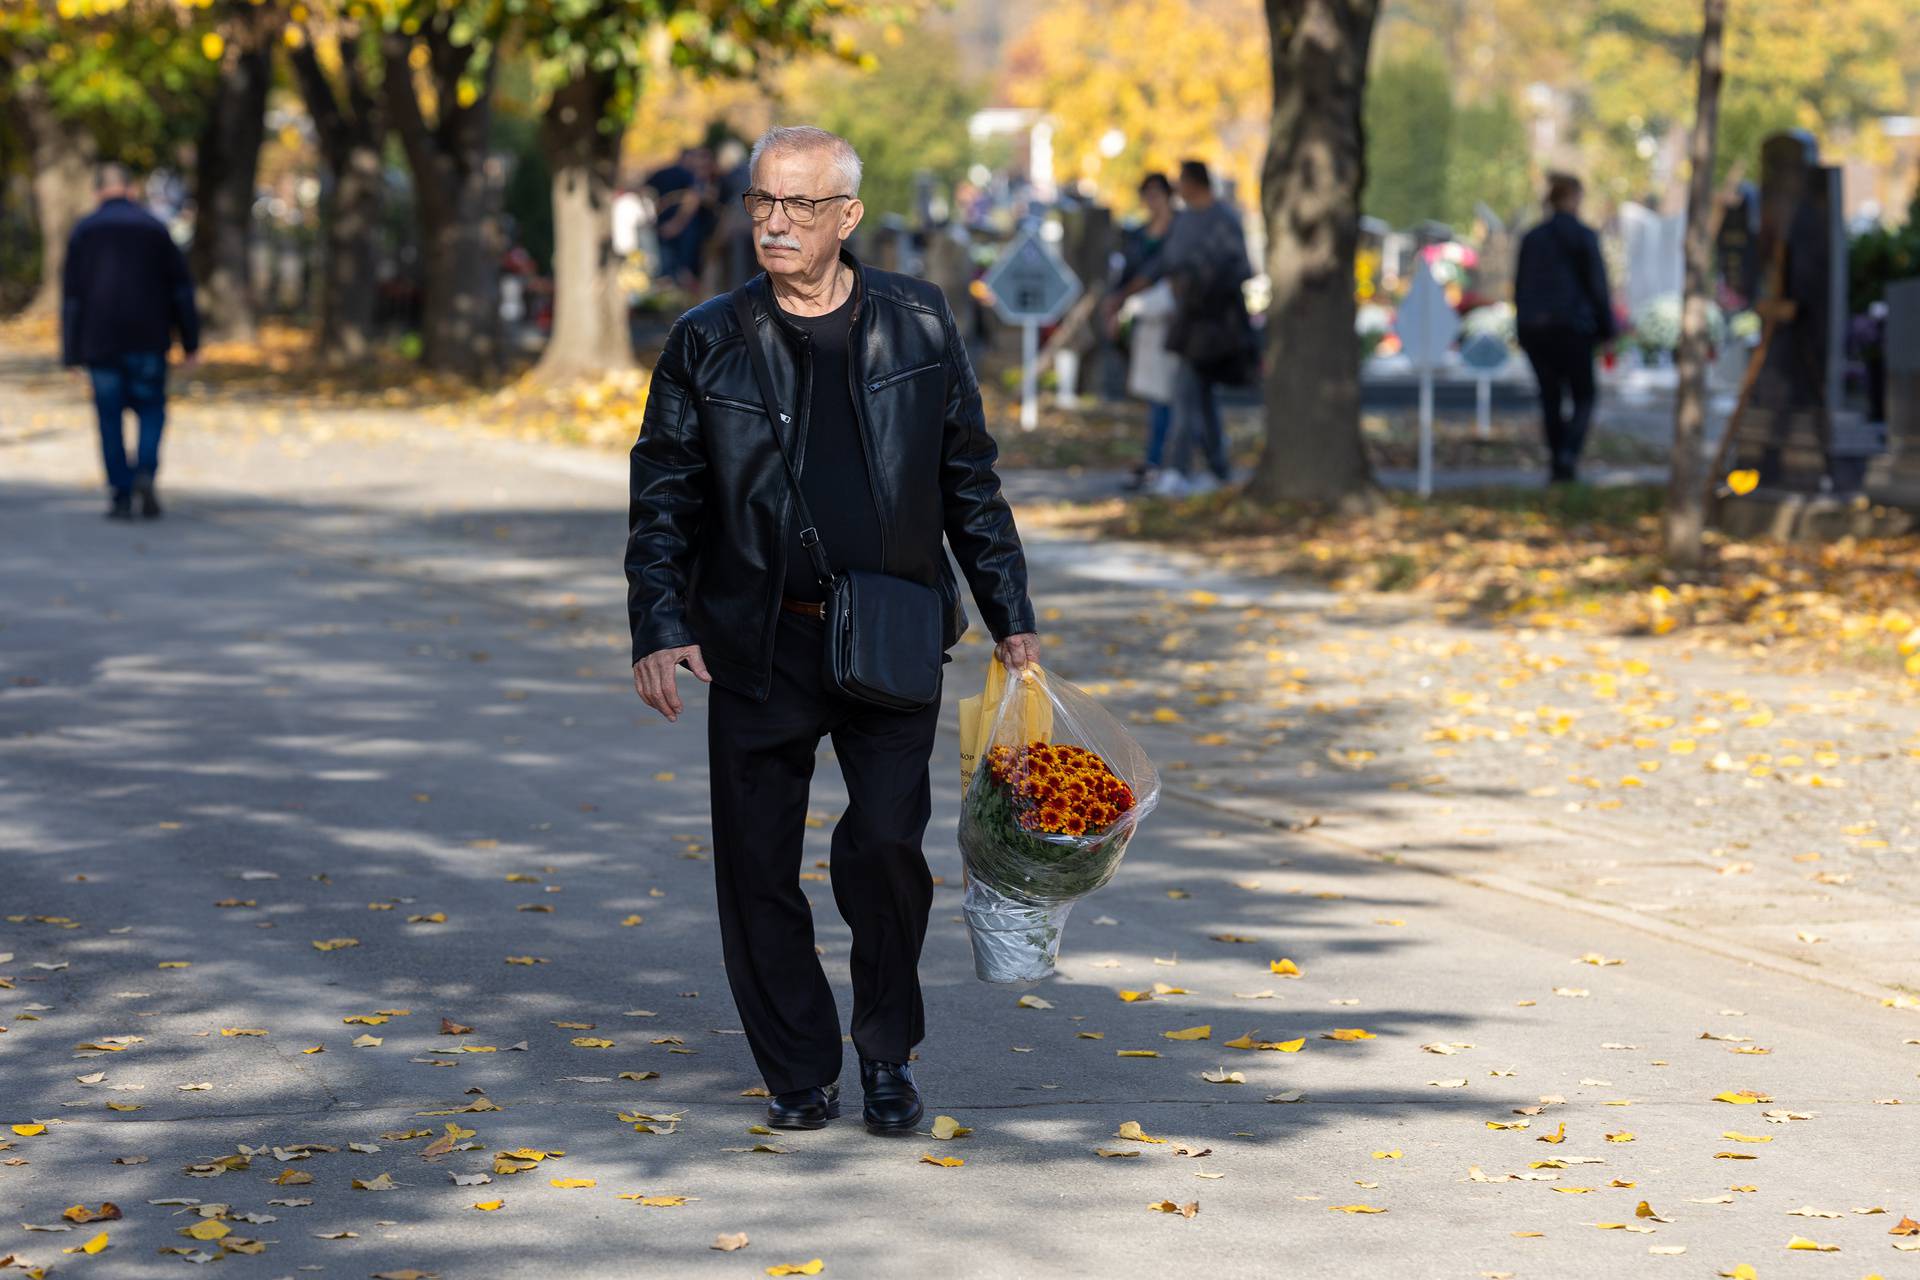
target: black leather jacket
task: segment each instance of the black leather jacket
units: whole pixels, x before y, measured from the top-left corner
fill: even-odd
[[[744,340],[760,342],[778,398],[795,419],[784,438],[797,463],[805,461],[811,363],[804,334],[775,315],[763,273],[747,284],[757,331],[743,338],[729,294],[709,299],[675,321],[653,373],[640,436],[631,452],[630,530],[625,559],[634,660],[665,648],[697,644],[716,683],[761,700],[770,687],[773,642],[793,518],[792,491],[764,412]],[[850,368],[854,404],[880,519],[884,572],[938,588],[950,602],[943,645],[951,648],[968,625],[942,544],[944,534],[994,639],[1036,630],[1022,547],[994,468],[998,450],[985,425],[977,381],[943,292],[928,281],[862,266],[844,247],[840,255],[855,271]]]

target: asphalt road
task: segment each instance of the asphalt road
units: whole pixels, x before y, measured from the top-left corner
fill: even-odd
[[[928,859],[942,880],[922,968],[931,1030],[916,1067],[929,1107],[974,1129],[953,1141],[876,1139],[847,1121],[755,1153],[759,1084],[728,998],[713,919],[701,698],[669,729],[632,698],[620,612],[621,460],[255,406],[174,434],[165,521],[125,528],[103,522],[81,409],[48,400],[42,430],[0,448],[0,970],[0,1254],[114,1280],[180,1274],[196,1211],[165,1198],[227,1205],[231,1235],[267,1245],[220,1261],[224,1275],[355,1277],[412,1268],[450,1277],[750,1275],[819,1257],[828,1276],[1703,1276],[1749,1262],[1764,1276],[1920,1275],[1890,1227],[1920,1209],[1920,1016],[1596,915],[1350,851],[1245,813],[1172,798],[1149,820],[1115,883],[1076,909],[1044,1010],[974,979],[959,910],[954,737],[941,737]],[[845,1007],[847,937],[824,881],[811,883],[823,960]],[[1091,591],[1072,554],[1034,538],[1041,600]],[[844,794],[823,754],[806,868],[814,875]],[[452,1182],[521,1147],[565,1154],[478,1187]],[[54,1234],[22,1229],[105,1199],[125,1218]],[[1071,677],[1099,666],[1099,643],[1086,639],[1049,655]],[[1145,585],[1100,582],[1117,624],[1144,603]],[[426,1159],[422,1149],[452,1120],[477,1148]],[[1224,1046],[1245,1031],[1301,1050],[1259,1053]],[[1187,990],[1131,1004],[1116,995],[1159,982]],[[1841,1247],[1840,1257],[1786,1248],[1794,1235]],[[194,1177],[244,1146],[251,1166]],[[621,1113],[680,1116],[640,1133]],[[972,645],[950,670],[976,673],[987,650]],[[752,1240],[740,1253],[708,1247],[731,1231]],[[105,1252],[63,1256],[105,1228]],[[1115,1138],[1129,1120],[1164,1145]],[[1203,1025],[1210,1038],[1175,1042],[1162,1033]],[[617,1196],[691,1196],[672,1207]],[[138,1036],[115,1053],[75,1048]],[[1198,1201],[1192,1218],[1149,1209]],[[299,1142],[338,1148],[287,1160]]]

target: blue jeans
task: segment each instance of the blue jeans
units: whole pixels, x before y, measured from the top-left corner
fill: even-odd
[[[1222,418],[1215,392],[1215,384],[1199,373],[1192,364],[1182,359],[1175,378],[1172,414],[1170,466],[1183,476],[1191,473],[1195,448],[1202,450],[1213,473],[1224,484],[1232,478]]]
[[[1172,405],[1164,403],[1151,403],[1149,407],[1149,434],[1145,460],[1147,468],[1158,469],[1163,465],[1167,442],[1172,422]]]
[[[108,363],[89,366],[99,424],[103,457],[109,486],[116,495],[130,495],[137,482],[152,483],[159,464],[159,447],[165,419],[165,386],[167,365],[165,352],[127,353]],[[123,417],[128,408],[135,412],[139,427],[137,463],[129,467],[123,432]]]

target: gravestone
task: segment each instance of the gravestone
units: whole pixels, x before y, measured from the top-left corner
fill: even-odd
[[[1638,317],[1651,302],[1661,297],[1679,295],[1684,283],[1683,249],[1685,214],[1663,215],[1642,205],[1627,202],[1619,208],[1619,218],[1625,250],[1626,268],[1625,295],[1629,317]]]
[[[1846,308],[1846,242],[1839,169],[1820,165],[1814,138],[1798,131],[1771,136],[1762,146],[1759,229],[1755,245],[1760,267],[1755,309],[1778,316],[1733,441],[1735,468],[1757,471],[1760,490],[1853,494],[1863,487],[1868,459],[1885,450],[1879,427],[1842,405]]]
[[[1477,249],[1478,262],[1475,277],[1475,291],[1488,297],[1502,298],[1511,297],[1513,259],[1517,249],[1517,241],[1513,231],[1497,213],[1483,202],[1476,202],[1475,215],[1481,229]]]
[[[964,229],[950,225],[929,231],[925,257],[925,277],[940,286],[947,299],[950,308],[957,317],[967,314],[968,288],[973,275]]]
[[[1892,464],[1889,479],[1890,496],[1902,505],[1920,509],[1920,276],[1892,284],[1885,290],[1888,307],[1885,338],[1886,362],[1886,418]]]
[[[1742,182],[1730,200],[1723,204],[1715,244],[1715,256],[1718,275],[1726,291],[1732,295],[1730,311],[1744,309],[1753,299],[1759,283],[1760,261],[1757,250],[1760,213],[1758,188],[1750,182]]]

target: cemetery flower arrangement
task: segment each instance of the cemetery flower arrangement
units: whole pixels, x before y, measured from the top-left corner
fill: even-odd
[[[1462,319],[1462,340],[1469,340],[1483,333],[1491,334],[1512,346],[1517,341],[1516,314],[1512,303],[1500,301],[1476,307],[1466,312]]]
[[[977,796],[976,819],[989,842],[977,872],[1003,891],[1024,896],[1038,889],[1053,897],[1077,897],[1104,882],[1112,868],[1103,854],[1103,839],[1134,806],[1133,792],[1097,753],[1071,744],[1035,741],[1015,746],[994,746],[985,759],[987,774]]]
[[[962,800],[958,839],[968,877],[963,903],[978,976],[989,982],[1032,981],[1052,971],[1064,922],[1074,902],[1110,882],[1133,835],[1158,798],[1158,773],[1137,742],[1081,689],[1030,664],[1020,676],[999,678],[998,659],[994,665],[982,699],[962,701],[963,773],[973,760]],[[977,708],[969,731],[969,701]]]
[[[1681,333],[1682,299],[1678,294],[1662,294],[1650,300],[1632,317],[1633,341],[1645,354],[1667,353],[1677,349]],[[1709,304],[1708,313],[1708,342],[1715,350],[1724,345],[1727,333],[1727,322],[1724,312],[1717,306]]]

